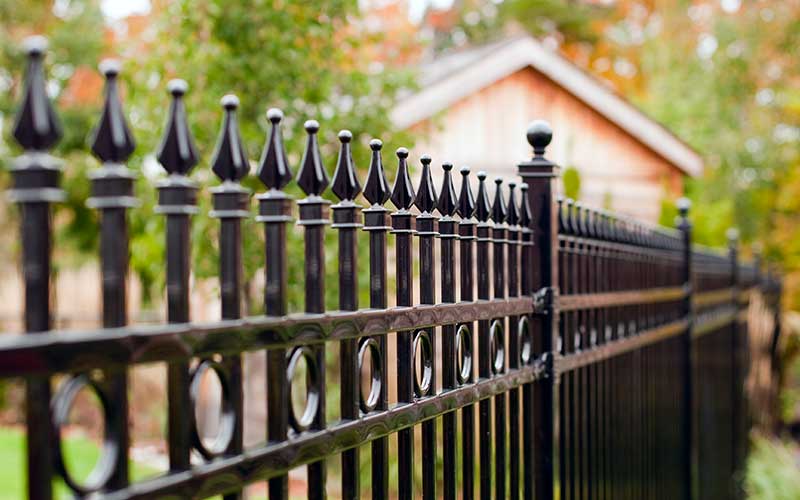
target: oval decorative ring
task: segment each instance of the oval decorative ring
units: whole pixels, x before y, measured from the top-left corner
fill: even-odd
[[[222,364],[213,360],[207,359],[200,362],[191,374],[190,391],[190,396],[192,408],[191,415],[192,438],[194,447],[206,460],[210,460],[225,453],[229,448],[236,430],[236,414],[230,397],[231,393],[228,372]],[[213,371],[219,381],[221,389],[221,408],[220,427],[214,442],[210,447],[205,445],[198,429],[196,413],[201,394],[201,386],[203,378],[209,370]]]
[[[382,389],[382,372],[382,359],[378,344],[374,338],[364,338],[361,342],[358,354],[358,359],[359,373],[363,371],[366,353],[369,351],[371,359],[370,368],[371,378],[370,389],[366,400],[364,396],[363,388],[359,389],[360,407],[363,413],[368,413],[375,410],[380,400]]]
[[[56,440],[55,453],[56,468],[68,487],[80,496],[87,496],[104,488],[114,473],[116,467],[120,436],[116,434],[117,421],[119,414],[111,404],[109,399],[98,383],[86,374],[81,374],[71,378],[62,385],[54,396],[51,405],[52,420],[51,425]],[[103,444],[100,456],[94,468],[84,483],[79,482],[73,478],[67,469],[62,447],[62,428],[68,424],[69,414],[76,397],[85,388],[90,389],[96,395],[102,406],[104,425],[104,433]]]
[[[288,357],[288,361],[286,375],[286,380],[288,387],[288,393],[291,399],[292,381],[299,362],[302,357],[305,360],[307,368],[307,380],[306,405],[301,417],[297,418],[292,401],[288,401],[289,409],[288,413],[291,426],[295,431],[299,433],[308,429],[315,419],[319,406],[320,389],[319,384],[319,373],[316,364],[316,359],[311,348],[307,346],[299,346],[292,350]]]
[[[414,337],[412,358],[414,365],[414,390],[416,397],[423,397],[429,394],[432,384],[433,371],[432,362],[433,351],[429,333],[425,330],[419,330]],[[422,379],[418,371],[418,364],[416,361],[419,354],[422,367]]]
[[[457,328],[455,340],[456,347],[459,351],[458,361],[459,367],[456,375],[458,383],[462,385],[470,381],[472,374],[472,337],[471,332],[468,326],[462,324]]]
[[[528,318],[527,316],[522,316],[519,321],[517,327],[520,361],[521,365],[528,365],[532,362],[533,352],[533,340]]]
[[[500,320],[494,320],[490,327],[490,344],[492,356],[492,363],[491,368],[494,375],[502,373],[505,362],[505,350],[504,331],[503,326]]]

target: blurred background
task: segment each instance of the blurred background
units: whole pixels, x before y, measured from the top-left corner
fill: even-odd
[[[100,325],[96,214],[84,205],[90,188],[85,176],[99,164],[89,153],[86,140],[99,115],[103,82],[96,65],[106,56],[123,60],[122,97],[138,146],[129,166],[139,173],[136,192],[143,206],[131,212],[131,320],[137,323],[164,321],[163,219],[154,215],[155,180],[164,174],[154,156],[168,108],[167,80],[179,77],[190,83],[186,104],[202,162],[191,176],[205,188],[216,183],[208,166],[221,118],[220,96],[232,92],[240,97],[239,115],[245,145],[255,166],[268,128],[265,109],[278,106],[286,113],[283,128],[291,165],[299,163],[304,137],[302,122],[312,117],[321,121],[320,141],[327,169],[332,172],[338,147],[335,134],[343,127],[353,131],[355,162],[364,174],[369,160],[368,139],[382,138],[389,180],[394,178],[396,146],[410,147],[413,160],[428,152],[437,164],[446,161],[488,171],[492,176],[515,177],[517,162],[529,154],[523,131],[532,118],[546,118],[556,133],[548,155],[562,166],[562,191],[567,196],[666,225],[673,225],[676,198],[690,196],[696,242],[721,247],[727,227],[739,227],[744,257],[760,251],[766,264],[785,277],[779,372],[756,374],[760,418],[746,481],[753,498],[800,498],[800,342],[797,332],[800,327],[800,144],[800,0],[320,0],[297,2],[289,0],[1,0],[0,5],[0,190],[9,186],[8,162],[18,151],[9,136],[19,97],[24,57],[18,43],[35,32],[51,39],[47,61],[48,91],[55,100],[66,132],[55,153],[66,160],[63,184],[69,199],[56,209],[56,327],[88,328]],[[163,380],[162,367],[141,367],[133,380],[134,460],[159,467],[165,403],[147,397]],[[218,319],[216,221],[198,216],[193,224],[193,319],[200,321]],[[0,207],[0,330],[22,331],[16,209],[5,202]],[[20,385],[0,384],[0,464],[0,484],[13,484],[21,476]],[[263,238],[252,220],[245,230],[246,312],[262,313]],[[74,444],[76,462],[96,456],[96,437],[76,429]],[[74,416],[77,424],[91,422],[94,405],[88,404]],[[302,309],[302,287],[291,287],[290,309]],[[302,262],[290,262],[290,282],[302,283]],[[263,357],[247,360],[252,374],[263,370]],[[260,408],[250,408],[252,422],[263,420]],[[328,290],[328,306],[336,307],[336,290]],[[204,213],[211,204],[206,192],[199,202]],[[254,379],[251,395],[257,398],[259,381]],[[0,497],[19,499],[20,490]],[[765,354],[754,344],[754,359]],[[252,178],[248,187],[262,189]],[[327,267],[333,281],[334,262]]]

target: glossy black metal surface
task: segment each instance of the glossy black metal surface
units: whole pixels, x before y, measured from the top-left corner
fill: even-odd
[[[316,120],[306,121],[307,142],[296,180],[305,197],[296,203],[283,191],[293,179],[281,133],[282,112],[269,109],[270,127],[256,176],[268,190],[257,195],[258,221],[264,225],[264,316],[242,317],[243,219],[250,217],[250,193],[239,183],[249,172],[249,159],[238,130],[236,97],[222,97],[222,124],[210,167],[221,183],[209,189],[214,209],[207,215],[219,219],[219,269],[221,322],[190,323],[190,231],[200,187],[187,177],[199,161],[182,99],[189,86],[179,79],[168,84],[172,100],[158,157],[168,175],[158,182],[158,212],[166,217],[166,325],[127,325],[128,210],[135,209],[134,176],[124,165],[135,146],[119,99],[117,62],[103,62],[106,101],[90,147],[102,164],[92,173],[90,206],[99,211],[103,328],[84,332],[51,330],[51,204],[62,200],[59,163],[47,153],[62,133],[45,91],[42,64],[46,42],[36,36],[27,42],[28,70],[13,135],[25,151],[13,162],[10,199],[20,206],[26,331],[36,335],[0,337],[0,376],[25,378],[29,499],[52,499],[52,480],[59,477],[76,497],[139,498],[241,498],[246,485],[268,480],[269,499],[289,499],[288,471],[307,465],[308,498],[324,498],[329,487],[325,461],[341,458],[341,487],[335,495],[356,499],[368,488],[373,498],[415,498],[415,477],[421,477],[423,498],[475,498],[477,477],[479,498],[546,499],[741,498],[740,478],[747,451],[748,412],[744,384],[750,295],[760,293],[777,318],[780,279],[759,271],[759,263],[742,262],[733,238],[727,252],[693,245],[687,207],[683,203],[677,231],[556,197],[558,167],[544,156],[553,134],[546,122],[533,122],[527,131],[533,158],[518,165],[524,183],[498,181],[491,197],[482,172],[474,198],[466,166],[457,192],[450,163],[443,163],[443,183],[437,195],[429,157],[422,156],[421,182],[415,193],[409,173],[407,149],[397,149],[398,171],[391,190],[383,169],[381,140],[370,141],[372,157],[362,192],[370,207],[355,202],[362,190],[352,156],[355,140],[349,131],[341,131],[337,167],[330,182],[322,161]],[[167,363],[169,472],[134,484],[127,475],[129,450],[127,370],[141,363]],[[94,392],[100,404],[105,432],[95,472],[84,483],[73,478],[66,464],[60,438],[80,391]],[[267,441],[244,450],[242,353],[266,350],[266,404]],[[205,375],[217,376],[221,389],[219,433],[210,444],[194,419]],[[289,223],[296,219],[303,242],[303,284],[288,283]],[[326,366],[339,369],[339,408],[326,408]],[[306,371],[305,408],[296,410],[290,393],[302,364]],[[371,481],[361,481],[359,452],[370,446]],[[289,311],[288,298],[291,289],[305,292],[304,312]],[[368,273],[369,308],[359,304],[359,278]],[[325,311],[325,287],[335,287],[339,310]],[[325,283],[325,262],[335,254],[338,278]],[[332,223],[339,251],[325,246],[325,226]],[[421,427],[421,463],[414,462],[414,427]],[[369,263],[359,266],[359,248],[369,246]],[[338,202],[332,206],[323,196],[329,183]],[[388,288],[394,279],[396,307],[389,307]],[[340,356],[325,358],[326,348],[338,343]],[[394,356],[386,340],[396,334]],[[51,380],[63,380],[51,395]]]

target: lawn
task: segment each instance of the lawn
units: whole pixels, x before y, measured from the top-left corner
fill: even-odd
[[[26,498],[25,471],[25,435],[21,429],[5,428],[0,428],[0,486],[0,500],[20,500]],[[98,457],[100,451],[97,445],[88,439],[79,437],[70,437],[65,440],[65,453],[68,466],[72,466],[71,472],[77,478],[86,478],[90,472]],[[155,470],[142,464],[132,463],[131,468],[131,476],[133,480],[152,475]],[[55,495],[59,499],[67,499],[71,497],[67,488],[59,481],[56,485]]]

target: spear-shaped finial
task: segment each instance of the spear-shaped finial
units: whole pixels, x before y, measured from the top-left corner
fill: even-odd
[[[304,125],[308,138],[304,155],[301,162],[301,166],[296,179],[299,186],[308,196],[318,196],[325,190],[329,183],[328,175],[323,166],[319,149],[317,137],[317,133],[319,129],[319,123],[315,120],[307,120]]]
[[[528,186],[527,182],[520,185],[521,196],[520,200],[519,219],[519,223],[522,227],[526,228],[530,226],[532,219],[530,204],[527,196]]]
[[[353,201],[361,191],[361,186],[357,178],[351,150],[352,133],[348,130],[341,130],[338,135],[341,145],[337,162],[337,166],[334,173],[331,188],[334,194],[341,200]]]
[[[271,129],[259,163],[259,167],[257,176],[268,189],[273,189],[280,190],[290,182],[292,178],[292,173],[288,163],[287,157],[283,141],[280,123],[283,118],[283,112],[276,108],[270,108],[267,112],[267,117],[271,123]]]
[[[415,203],[416,207],[423,213],[432,213],[437,205],[437,196],[431,174],[430,165],[432,161],[430,155],[423,155],[420,159],[423,167],[421,177],[420,184],[418,188]]]
[[[507,208],[506,220],[508,224],[513,225],[517,225],[519,221],[519,215],[518,208],[516,202],[516,195],[515,191],[516,187],[516,183],[512,181],[508,183],[509,189],[509,197],[508,201]]]
[[[42,151],[49,149],[56,144],[62,135],[62,129],[58,118],[46,92],[43,65],[43,58],[48,45],[47,39],[41,36],[32,36],[25,39],[22,45],[28,56],[28,62],[25,79],[23,100],[16,117],[13,132],[15,139],[25,150]]]
[[[366,199],[373,205],[382,205],[388,200],[391,193],[382,163],[381,151],[383,146],[382,142],[377,139],[370,140],[370,147],[372,151],[371,163],[368,171],[364,194]]]
[[[105,97],[101,120],[93,132],[91,148],[96,157],[105,163],[124,163],[135,149],[135,142],[124,115],[118,93],[117,77],[120,71],[120,62],[113,59],[105,59],[99,65],[100,72],[105,76]]]
[[[479,171],[477,175],[479,182],[478,193],[476,201],[476,208],[475,215],[480,222],[484,222],[488,221],[491,211],[491,207],[486,189],[485,182],[487,175],[485,171]]]
[[[409,152],[406,148],[402,147],[397,149],[396,154],[398,158],[398,170],[392,190],[391,199],[392,203],[400,210],[408,210],[413,204],[415,200],[415,194],[408,170],[407,161]]]
[[[198,156],[191,133],[188,126],[186,113],[183,98],[188,89],[188,85],[184,80],[174,79],[169,82],[167,87],[173,98],[171,104],[165,133],[158,151],[157,158],[159,162],[169,174],[187,175],[198,162]]]
[[[238,181],[247,175],[249,171],[249,161],[240,134],[236,113],[239,103],[238,97],[229,93],[220,100],[225,112],[224,118],[212,162],[212,171],[223,181]]]
[[[491,216],[493,221],[497,224],[501,224],[505,221],[506,213],[506,208],[502,188],[503,179],[498,177],[494,181],[496,185],[495,195],[492,207],[492,212]]]
[[[475,211],[475,201],[468,178],[470,171],[469,167],[461,167],[460,172],[462,177],[462,181],[458,203],[458,214],[463,219],[468,219],[472,217]]]
[[[458,202],[453,183],[451,172],[453,167],[452,163],[446,162],[442,165],[444,172],[443,182],[437,206],[440,213],[444,216],[448,216],[450,217],[455,214]]]
[[[575,235],[577,234],[577,225],[575,217],[575,203],[573,199],[569,198],[566,201],[566,222],[565,226],[568,234]]]

